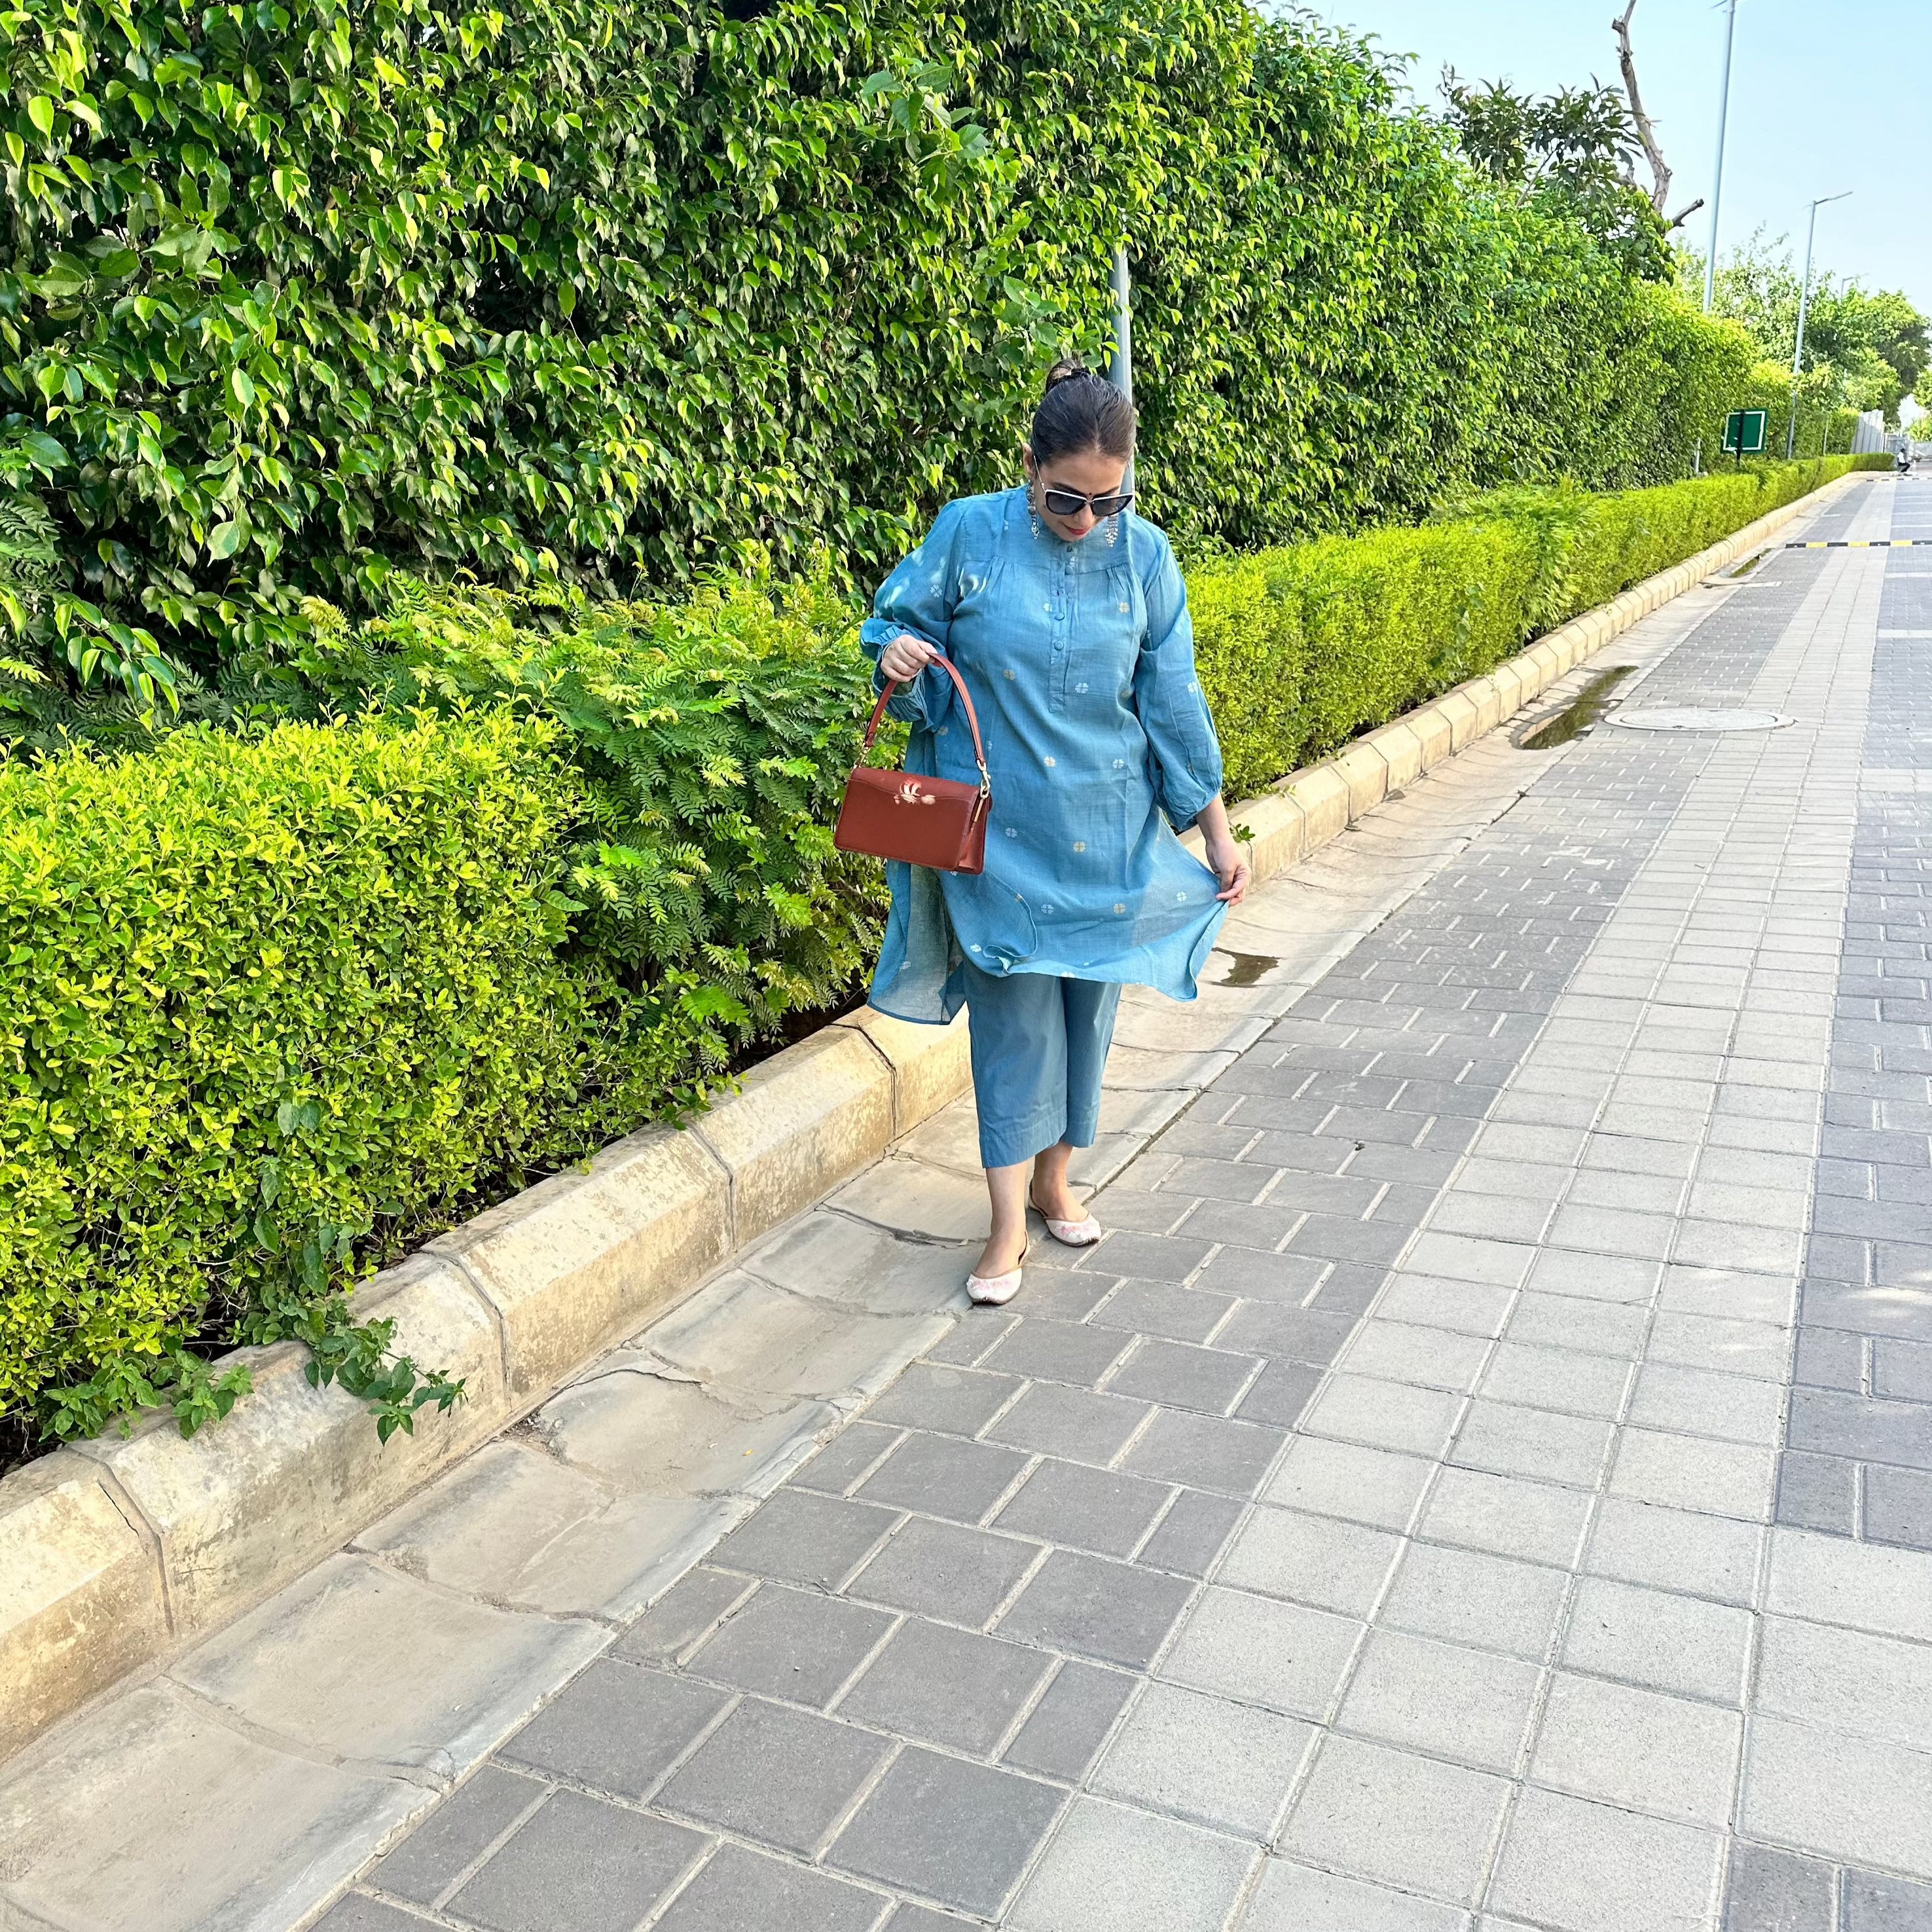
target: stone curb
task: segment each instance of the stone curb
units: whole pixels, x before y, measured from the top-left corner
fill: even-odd
[[[218,1428],[184,1441],[165,1417],[149,1417],[130,1433],[62,1448],[0,1482],[0,1760],[118,1680],[244,1612],[346,1544],[486,1439],[527,1414],[586,1363],[682,1299],[734,1254],[862,1171],[968,1089],[964,1018],[944,1029],[911,1026],[863,1008],[752,1070],[740,1088],[686,1129],[650,1127],[606,1148],[582,1170],[552,1177],[431,1243],[358,1292],[358,1311],[394,1318],[398,1348],[467,1378],[467,1400],[382,1447],[362,1405],[339,1390],[308,1385],[306,1352],[292,1344],[236,1352],[254,1373],[256,1392]],[[1497,726],[1633,623],[1829,499],[1850,476],[1784,507],[1549,635],[1504,664],[1380,728],[1235,808],[1258,878],[1280,873],[1322,848],[1388,796]]]

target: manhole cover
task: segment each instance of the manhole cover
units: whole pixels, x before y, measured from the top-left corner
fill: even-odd
[[[1744,710],[1658,707],[1621,710],[1612,714],[1606,722],[1626,729],[1663,732],[1729,732],[1766,731],[1785,728],[1797,722],[1791,715]]]

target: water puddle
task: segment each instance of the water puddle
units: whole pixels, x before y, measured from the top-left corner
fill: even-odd
[[[1768,550],[1762,551],[1748,559],[1728,574],[1729,577],[1734,579],[1746,577],[1757,568],[1772,554]]]
[[[1518,748],[1532,750],[1548,750],[1569,742],[1588,731],[1600,721],[1616,686],[1638,668],[1632,664],[1610,667],[1594,674],[1576,697],[1561,710],[1536,724],[1516,740]]]
[[[1232,987],[1246,987],[1257,984],[1265,974],[1280,964],[1275,956],[1246,954],[1216,948],[1233,962],[1232,969],[1224,977],[1210,983]]]

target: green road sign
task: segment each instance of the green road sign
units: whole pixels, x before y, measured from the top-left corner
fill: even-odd
[[[1726,416],[1722,448],[1724,453],[1761,453],[1765,448],[1768,412],[1762,410],[1733,410]]]

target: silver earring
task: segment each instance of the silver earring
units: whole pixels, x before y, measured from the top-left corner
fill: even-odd
[[[1030,484],[1028,489],[1028,496],[1032,532],[1037,541],[1042,533],[1042,524],[1033,485]]]

